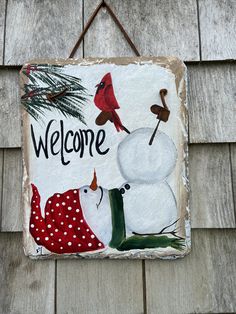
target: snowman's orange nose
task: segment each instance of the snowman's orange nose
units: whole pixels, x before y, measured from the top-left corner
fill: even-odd
[[[90,185],[90,189],[93,189],[91,190],[96,191],[98,187],[97,182],[97,178],[95,168],[94,170],[94,176],[92,181]]]

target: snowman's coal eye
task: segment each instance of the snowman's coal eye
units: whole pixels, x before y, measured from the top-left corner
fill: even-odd
[[[84,189],[84,193],[87,193],[87,189]]]
[[[125,189],[123,188],[120,189],[121,194],[124,194],[125,193]]]
[[[125,189],[128,190],[130,189],[130,185],[129,184],[125,184]]]

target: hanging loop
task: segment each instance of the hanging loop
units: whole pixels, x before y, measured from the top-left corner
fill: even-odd
[[[99,11],[102,7],[106,7],[107,10],[110,15],[115,23],[116,23],[122,33],[132,49],[137,56],[140,56],[140,54],[136,47],[130,38],[120,22],[114,13],[111,8],[106,2],[105,0],[102,0],[93,13],[89,19],[84,29],[80,35],[78,39],[69,56],[69,58],[73,58],[83,39],[89,28],[97,15]]]

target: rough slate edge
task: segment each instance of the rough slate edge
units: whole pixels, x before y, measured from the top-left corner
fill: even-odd
[[[201,50],[202,60],[217,60],[236,59],[236,40],[235,35],[236,21],[235,17],[236,13],[236,2],[231,0],[198,0],[199,12],[199,27],[201,42]]]
[[[169,252],[155,252],[156,249],[146,249],[145,252],[129,252],[110,254],[109,256],[102,253],[84,253],[79,256],[75,254],[64,254],[62,255],[53,253],[45,256],[34,256],[30,255],[31,247],[33,240],[28,230],[29,218],[26,214],[26,208],[30,209],[31,189],[29,188],[30,182],[28,174],[29,165],[27,158],[27,153],[29,145],[29,139],[27,135],[29,128],[29,116],[21,105],[22,119],[22,127],[24,128],[22,134],[23,173],[23,191],[22,204],[24,216],[23,221],[24,247],[25,254],[33,259],[53,257],[58,258],[74,257],[75,258],[112,258],[116,259],[123,258],[135,259],[138,258],[153,259],[158,257],[164,259],[179,258],[183,257],[189,253],[191,248],[190,216],[189,207],[189,196],[188,167],[188,148],[187,139],[188,129],[187,106],[186,99],[187,77],[186,67],[182,61],[175,57],[139,57],[133,58],[126,57],[122,58],[97,58],[73,59],[37,59],[27,62],[24,66],[28,64],[40,64],[75,65],[86,66],[94,64],[100,64],[104,63],[109,64],[125,65],[132,64],[156,64],[163,67],[172,72],[175,76],[175,81],[177,90],[177,94],[181,102],[180,108],[181,124],[181,128],[180,137],[182,137],[183,149],[179,153],[178,157],[182,162],[178,164],[181,169],[178,173],[182,173],[182,183],[179,189],[177,198],[182,206],[179,208],[181,220],[176,225],[180,230],[179,235],[185,238],[185,242],[186,248],[184,252],[169,248]],[[27,80],[21,70],[20,80],[21,92],[21,96],[23,93],[24,85]],[[184,225],[180,223],[184,221]]]
[[[3,186],[2,187],[3,180],[4,164],[4,149],[1,149],[0,147],[0,217],[2,221],[2,204]],[[0,223],[0,232],[2,231],[1,226],[1,220]]]

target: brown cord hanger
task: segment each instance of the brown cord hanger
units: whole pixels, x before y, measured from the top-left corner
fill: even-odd
[[[134,52],[137,56],[140,56],[140,54],[136,47],[130,38],[120,22],[114,13],[111,8],[106,2],[105,0],[102,0],[93,13],[89,19],[84,29],[80,35],[78,39],[69,56],[69,58],[73,58],[83,39],[88,30],[99,11],[102,7],[106,7],[106,8],[108,12],[111,16],[113,20],[117,25],[127,41]]]

